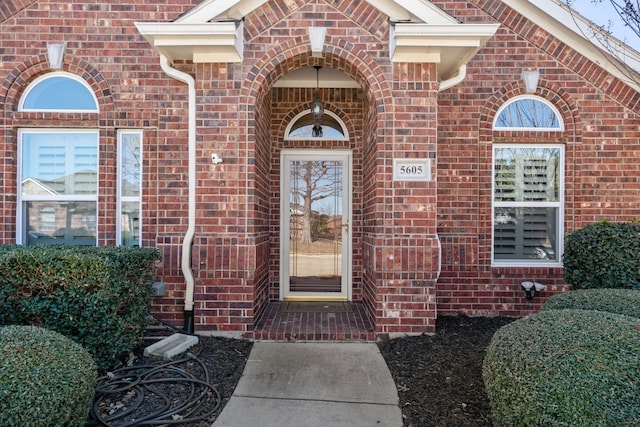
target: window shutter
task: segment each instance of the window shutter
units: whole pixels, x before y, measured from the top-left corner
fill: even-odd
[[[495,201],[516,201],[516,164],[505,159],[498,159],[496,163],[495,182],[495,188],[494,192]]]
[[[522,178],[523,186],[523,193],[520,200],[528,202],[544,202],[555,201],[555,178],[556,174],[555,157],[548,159],[541,157],[536,157],[532,158],[527,158],[523,159],[523,174]]]
[[[68,194],[95,194],[97,185],[97,154],[95,146],[75,145],[73,152],[73,161],[72,178],[70,184],[71,188]]]
[[[497,148],[494,164],[494,218],[493,251],[494,259],[499,260],[534,259],[556,260],[557,215],[559,207],[559,191],[558,150],[554,148],[514,148]]]
[[[554,213],[556,208],[522,208],[522,220],[523,251],[522,256],[526,258],[541,259],[547,259],[554,254],[549,236],[555,235],[556,222]]]
[[[515,211],[510,212],[505,209],[500,209],[495,219],[494,234],[494,254],[495,258],[512,258],[517,255],[518,241],[518,236],[522,233],[518,233],[516,219]]]

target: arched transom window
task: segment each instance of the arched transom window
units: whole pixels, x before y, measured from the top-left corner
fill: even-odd
[[[560,114],[556,107],[545,99],[539,97],[526,95],[512,98],[500,107],[496,115],[494,123],[494,129],[501,130],[562,131],[564,127]]]
[[[493,144],[492,177],[492,266],[560,266],[563,246],[564,164],[564,146],[544,140],[549,131],[562,131],[564,127],[559,112],[551,103],[539,97],[523,96],[510,99],[498,110],[494,124],[494,131],[515,130],[523,132],[529,143],[519,142],[516,137],[511,142]],[[532,145],[531,140],[538,141]]]
[[[70,73],[58,72],[60,73],[50,73],[35,80],[27,89],[23,95],[19,105],[19,111],[47,111],[70,112],[98,112],[98,106],[97,100],[89,85],[81,78]]]
[[[348,133],[343,122],[337,115],[330,111],[325,110],[320,124],[322,131],[322,136],[313,136],[314,120],[309,110],[300,113],[290,122],[285,131],[285,140],[292,140],[315,139],[348,140]]]

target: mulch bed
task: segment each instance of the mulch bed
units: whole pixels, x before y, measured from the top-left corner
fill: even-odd
[[[382,342],[379,346],[397,385],[405,427],[492,427],[489,402],[482,378],[482,364],[486,349],[496,331],[501,327],[513,321],[513,318],[495,318],[454,316],[456,317],[438,317],[436,334],[405,337]]]
[[[515,319],[505,318],[472,318],[457,316],[438,318],[436,335],[409,336],[380,342],[379,346],[398,388],[405,427],[455,427],[480,427],[491,426],[489,402],[484,387],[481,374],[482,363],[486,348],[496,330]],[[181,422],[181,418],[198,418],[198,412],[173,415],[171,425],[194,427],[210,427],[231,396],[240,378],[253,344],[245,340],[206,336],[200,338],[200,343],[189,351],[199,360],[189,359],[169,368],[172,373],[175,368],[200,379],[204,378],[202,364],[207,368],[210,383],[216,390],[205,390],[201,393],[211,399],[198,409],[205,413],[219,405],[218,409],[204,419],[191,422]],[[98,410],[104,411],[104,416],[117,415],[119,411],[124,412],[135,398],[133,390],[116,395],[103,397]],[[189,400],[189,388],[180,384],[165,387],[172,407],[180,407],[181,400]],[[142,357],[144,346],[140,346],[131,357],[127,369],[147,365],[161,365],[166,361]],[[136,418],[145,412],[157,409],[158,399],[146,396],[137,402]],[[131,415],[108,425],[137,425]],[[86,426],[104,425],[91,416]],[[154,341],[145,341],[144,345],[149,345]]]

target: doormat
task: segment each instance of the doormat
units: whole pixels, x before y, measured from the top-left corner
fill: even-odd
[[[352,308],[350,303],[341,301],[285,301],[281,308],[281,312],[293,312],[316,313],[337,313],[352,312]]]

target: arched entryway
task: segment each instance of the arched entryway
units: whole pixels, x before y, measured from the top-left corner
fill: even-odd
[[[274,306],[288,300],[341,301],[350,303],[346,314],[332,313],[337,323],[344,322],[344,327],[325,331],[332,336],[306,337],[310,339],[359,339],[375,337],[375,286],[365,272],[374,270],[366,264],[373,261],[370,245],[379,229],[371,219],[367,222],[365,215],[375,209],[377,149],[381,140],[376,130],[385,110],[378,100],[385,99],[381,92],[373,90],[374,85],[380,91],[380,83],[373,78],[374,72],[350,52],[335,48],[335,52],[320,60],[305,53],[283,62],[276,62],[257,74],[266,76],[263,87],[255,87],[255,111],[248,107],[248,119],[255,114],[255,161],[257,205],[265,208],[265,231],[263,244],[257,252],[257,266],[264,266],[257,271],[254,305],[255,309],[254,326],[261,330],[255,338],[282,339],[287,336],[264,334],[264,323],[273,320]],[[310,276],[291,264],[307,257],[290,250],[296,226],[291,214],[304,215],[304,197],[297,199],[291,193],[291,182],[284,183],[283,179],[291,180],[292,175],[304,176],[304,171],[291,169],[308,167],[312,171],[316,165],[321,175],[340,172],[340,198],[331,197],[333,205],[313,207],[311,220],[323,220],[316,226],[320,239],[324,233],[330,250],[337,249],[326,261],[331,263],[329,270],[311,276],[332,276],[323,282],[327,287],[304,288],[305,282]],[[291,124],[306,114],[317,96],[321,99],[329,117],[345,128],[343,134],[332,137],[290,137]],[[303,80],[290,78],[314,70],[313,66],[322,66],[319,79],[311,73],[311,84],[305,84]],[[360,64],[361,70],[351,63],[345,62],[345,56]],[[338,184],[335,178],[331,184]]]

